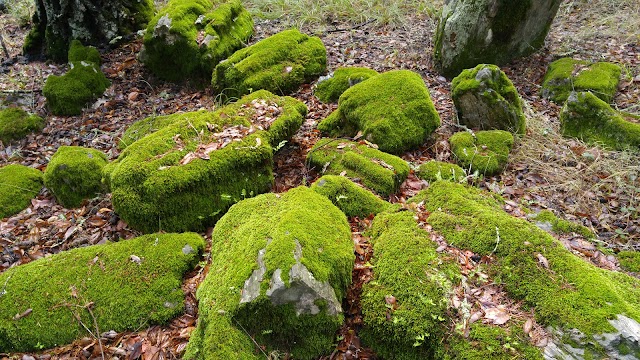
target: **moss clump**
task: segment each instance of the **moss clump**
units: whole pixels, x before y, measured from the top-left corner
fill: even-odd
[[[427,139],[440,124],[440,119],[430,98],[429,91],[419,74],[406,70],[396,70],[381,74],[349,88],[340,96],[338,109],[318,125],[319,130],[332,136],[345,136],[354,137],[359,130],[368,141],[377,144],[382,151],[397,154],[417,147],[423,144]]]
[[[459,165],[474,172],[489,176],[498,174],[503,171],[507,164],[508,156],[514,142],[514,138],[511,133],[501,130],[491,130],[487,131],[479,131],[474,134],[469,132],[460,132],[453,135],[449,140],[453,154],[455,155]]]
[[[42,172],[36,169],[16,164],[10,164],[0,168],[0,219],[16,214],[30,205],[30,201],[40,192],[43,182],[43,176]]]
[[[460,181],[466,177],[465,171],[458,165],[449,163],[432,160],[421,165],[416,173],[419,178],[432,182],[439,180],[445,180],[457,182]]]
[[[44,126],[44,120],[40,117],[36,115],[31,115],[25,111],[19,108],[12,107],[0,110],[0,141],[6,145],[11,141],[23,138],[29,133],[41,130]]]
[[[203,239],[195,233],[182,234],[153,234],[111,244],[93,246],[71,250],[9,269],[0,275],[0,282],[4,283],[3,294],[0,298],[0,351],[28,351],[67,344],[80,337],[88,335],[82,324],[92,328],[95,320],[97,329],[119,331],[139,329],[154,323],[164,323],[184,311],[184,295],[181,289],[183,275],[197,263],[205,244]],[[26,314],[17,319],[16,314]]]
[[[274,93],[285,95],[296,91],[300,85],[311,81],[326,71],[326,50],[321,40],[317,37],[309,37],[295,29],[291,29],[276,34],[246,48],[237,51],[225,61],[216,66],[212,78],[212,85],[215,91],[223,94],[230,98],[236,98],[260,89],[264,89]]]
[[[84,61],[70,63],[71,69],[65,74],[61,76],[52,75],[48,77],[43,88],[43,95],[46,97],[48,106],[51,112],[56,115],[77,115],[82,113],[82,108],[90,102],[101,96],[110,84],[109,82],[96,64]]]
[[[97,65],[101,65],[101,59],[100,54],[96,48],[91,46],[86,47],[78,40],[71,41],[68,53],[68,62],[77,62],[84,61],[93,63]]]
[[[325,174],[338,175],[345,172],[346,176],[359,179],[366,186],[380,195],[386,197],[396,192],[401,184],[408,176],[410,169],[407,163],[400,158],[375,149],[367,145],[349,141],[325,138],[318,141],[307,157],[309,164]]]
[[[622,251],[616,254],[622,268],[627,271],[633,272],[640,273],[640,252],[634,251]]]
[[[329,283],[338,308],[350,283],[354,257],[350,229],[344,214],[326,198],[305,187],[299,187],[281,195],[265,194],[238,203],[217,223],[212,236],[211,263],[209,273],[197,292],[199,303],[199,319],[197,329],[192,333],[185,359],[257,359],[262,357],[255,349],[252,339],[260,345],[265,345],[267,353],[274,350],[291,352],[295,359],[311,359],[332,352],[335,331],[343,324],[342,310],[335,312],[334,304],[317,300],[307,304],[317,308],[315,313],[298,307],[304,302],[305,291],[292,295],[285,304],[275,305],[276,291],[272,291],[281,278],[282,286],[301,290],[298,278],[291,276],[302,267],[308,269],[314,282]],[[255,288],[251,292],[248,283],[253,282]]]
[[[303,122],[307,110],[304,104],[290,97],[279,97],[265,91],[259,91],[215,111],[202,111],[169,115],[175,118],[166,122],[171,123],[125,147],[118,159],[105,167],[104,177],[112,192],[112,200],[115,210],[130,226],[145,232],[153,232],[161,229],[169,231],[202,230],[214,224],[230,206],[243,198],[269,191],[273,181],[273,148],[294,134]],[[268,129],[260,130],[259,118],[271,117],[273,121]],[[247,134],[244,138],[234,136],[234,134]]]
[[[581,235],[586,238],[595,238],[594,234],[591,230],[584,226],[565,220],[558,218],[552,211],[548,210],[543,210],[532,219],[537,223],[546,223],[550,224],[551,228],[555,233],[562,234],[566,234],[575,233]]]
[[[63,206],[67,208],[72,208],[80,206],[84,199],[91,199],[104,190],[102,182],[102,170],[108,163],[106,155],[98,150],[74,146],[61,146],[52,157],[48,164],[44,174],[44,181],[45,185],[55,196],[58,202]]]
[[[582,92],[590,91],[599,98],[606,102],[611,102],[616,93],[621,73],[621,69],[618,65],[606,62],[591,63],[587,61],[582,61],[569,58],[562,58],[551,63],[543,80],[542,89],[542,96],[558,103],[562,103],[567,100],[571,92]]]
[[[127,128],[118,143],[118,148],[123,151],[127,146],[148,135],[159,130],[164,127],[174,123],[183,117],[179,115],[173,114],[172,115],[158,116],[152,116],[135,122]]]
[[[315,94],[321,101],[326,103],[338,101],[339,97],[350,87],[379,74],[378,72],[372,69],[361,67],[343,67],[338,69],[326,77],[321,78],[317,85]]]
[[[253,33],[253,21],[250,15],[244,8],[239,0],[221,1],[199,0],[171,0],[153,19],[148,26],[144,38],[144,47],[140,57],[143,63],[155,74],[164,79],[172,81],[181,81],[191,78],[208,79],[216,65],[242,47],[250,38]]]
[[[470,326],[469,336],[466,338],[456,334],[450,338],[446,353],[442,358],[448,360],[453,360],[457,359],[464,360],[503,360],[522,359],[533,360],[537,359],[541,360],[544,358],[541,352],[534,346],[530,344],[526,335],[521,331],[521,326],[513,326],[507,329],[496,326],[491,326],[476,322]]]
[[[349,217],[366,217],[372,214],[377,215],[375,214],[395,208],[397,207],[379,198],[370,192],[364,189],[345,177],[332,175],[324,175],[311,186],[311,189],[328,198]]]

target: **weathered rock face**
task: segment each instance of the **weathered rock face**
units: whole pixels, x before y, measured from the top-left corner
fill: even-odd
[[[466,132],[459,132],[450,137],[449,142],[451,146],[452,153],[454,154],[459,165],[471,172],[477,172],[484,175],[496,175],[503,171],[507,163],[509,153],[514,143],[514,138],[511,133],[501,130],[488,130],[474,133]]]
[[[31,199],[35,198],[42,188],[43,180],[43,176],[42,172],[36,169],[21,165],[15,164],[0,167],[0,219],[16,214],[29,206]]]
[[[436,34],[435,57],[442,73],[448,77],[455,77],[463,70],[484,63],[501,65],[507,63],[513,59],[531,54],[542,46],[551,24],[561,3],[561,0],[525,0],[521,1],[503,0],[449,0],[443,8]]]
[[[544,78],[542,86],[542,96],[558,103],[562,103],[567,100],[571,92],[584,92],[589,91],[605,102],[611,102],[616,93],[621,73],[621,67],[615,64],[604,62],[593,63],[567,58],[562,58],[551,63]]]
[[[19,108],[12,107],[0,110],[0,141],[6,145],[8,145],[10,141],[20,139],[26,136],[28,133],[40,130],[44,127],[44,120],[40,117],[36,115],[30,114]]]

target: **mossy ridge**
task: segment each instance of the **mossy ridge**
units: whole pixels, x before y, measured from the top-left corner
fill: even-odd
[[[47,104],[52,113],[56,115],[78,115],[82,113],[82,108],[90,102],[101,96],[110,84],[109,80],[104,75],[96,64],[89,62],[82,61],[70,63],[71,68],[68,72],[61,76],[49,75],[42,90],[47,100]]]
[[[636,251],[620,251],[617,255],[620,265],[624,270],[637,273],[640,273],[640,252]]]
[[[225,61],[218,64],[215,68],[212,78],[212,84],[214,91],[224,95],[230,100],[260,89],[264,89],[277,94],[285,95],[296,91],[300,85],[311,81],[318,76],[324,73],[326,69],[326,50],[321,40],[317,37],[311,37],[294,28],[280,32],[246,48],[237,51]]]
[[[44,120],[40,117],[36,115],[27,113],[26,111],[16,107],[12,107],[0,110],[0,141],[6,145],[8,145],[10,141],[24,138],[29,133],[41,130],[44,126]]]
[[[456,160],[460,166],[473,172],[477,171],[481,174],[489,176],[501,173],[507,165],[508,157],[510,151],[514,143],[514,138],[512,134],[506,131],[500,130],[489,130],[487,131],[479,131],[474,134],[470,132],[459,132],[450,137],[449,142],[451,146],[453,154],[456,156]]]
[[[29,351],[67,344],[80,337],[88,334],[73,314],[77,314],[84,324],[93,324],[94,318],[99,329],[120,331],[137,329],[155,323],[164,323],[182,312],[184,308],[184,295],[181,289],[183,274],[192,268],[198,261],[205,244],[203,239],[196,233],[181,234],[152,234],[117,243],[74,249],[9,269],[0,275],[0,279],[6,292],[0,299],[0,351]],[[15,320],[15,315],[24,313],[28,309],[33,311],[28,315]],[[132,261],[131,255],[139,256],[140,262]],[[84,307],[91,303],[91,315]]]
[[[101,59],[100,54],[96,48],[91,46],[85,46],[78,40],[72,40],[69,47],[68,56],[68,62],[78,62],[82,61],[91,62],[99,66],[101,63]]]
[[[562,58],[551,63],[543,79],[542,90],[543,97],[548,98],[557,103],[564,103],[568,98],[571,92],[583,92],[590,91],[599,98],[606,102],[611,102],[616,93],[621,73],[621,67],[615,64],[606,62],[591,63],[588,61],[578,60],[570,58]]]
[[[307,157],[309,164],[319,170],[324,170],[325,174],[336,175],[346,172],[347,177],[360,179],[363,184],[383,197],[387,197],[397,191],[402,183],[408,176],[410,169],[407,163],[399,157],[382,152],[367,145],[341,139],[324,138],[319,140],[309,153]]]
[[[415,174],[420,178],[432,182],[439,180],[445,180],[457,182],[463,180],[466,176],[465,172],[459,165],[438,161],[432,160],[420,165]]]
[[[316,97],[325,103],[337,102],[342,93],[352,86],[379,74],[376,70],[363,67],[340,67],[327,77],[321,78],[318,82],[315,92]]]
[[[552,227],[552,231],[559,234],[566,234],[575,233],[580,235],[588,239],[592,239],[596,238],[595,234],[588,228],[582,225],[571,222],[560,218],[555,215],[552,211],[548,210],[541,211],[532,218],[535,222],[549,223]]]
[[[35,198],[42,188],[43,184],[43,173],[36,169],[17,164],[10,164],[0,168],[0,219],[16,214],[28,207],[30,204],[31,199]]]
[[[281,195],[263,194],[235,204],[223,218],[217,223],[212,236],[212,255],[210,271],[196,294],[200,304],[198,328],[192,333],[185,359],[220,359],[229,354],[236,354],[230,358],[257,359],[252,341],[240,329],[244,328],[258,344],[266,344],[268,350],[292,351],[294,358],[309,359],[330,352],[333,346],[334,333],[342,323],[342,315],[330,316],[323,310],[317,315],[297,315],[292,305],[272,306],[265,294],[275,269],[281,269],[284,283],[288,284],[289,270],[295,263],[292,255],[298,242],[302,249],[301,263],[306,266],[318,281],[328,281],[335,290],[337,299],[343,299],[350,281],[353,262],[353,251],[350,228],[343,213],[324,197],[305,187],[299,187]],[[258,253],[265,248],[264,261],[267,271],[262,278],[260,294],[257,299],[240,305],[241,294],[245,282],[259,266],[257,261]],[[257,311],[271,317],[267,318],[253,316]]]
[[[311,185],[311,189],[331,200],[334,205],[341,209],[347,217],[352,217],[356,216],[364,218],[370,215],[375,215],[381,212],[388,211],[394,208],[398,208],[398,206],[394,205],[379,198],[367,190],[362,188],[346,177],[333,175],[324,175]]]
[[[414,72],[406,70],[394,70],[376,76],[349,88],[340,96],[338,109],[317,125],[319,130],[331,136],[346,136],[353,137],[360,130],[367,140],[378,145],[381,151],[396,154],[418,147],[424,143],[440,124],[440,119],[431,100],[429,91],[420,75]]]

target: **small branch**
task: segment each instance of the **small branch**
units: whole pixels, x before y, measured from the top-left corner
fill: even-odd
[[[15,94],[30,93],[41,92],[41,90],[37,89],[30,90],[26,89],[22,89],[14,90],[8,89],[10,90],[0,90],[1,93],[10,94]]]
[[[327,30],[326,33],[330,33],[343,32],[354,30],[365,26],[372,23],[376,21],[375,19],[371,19],[367,21],[357,25],[355,25],[349,28],[336,29],[332,30]]]

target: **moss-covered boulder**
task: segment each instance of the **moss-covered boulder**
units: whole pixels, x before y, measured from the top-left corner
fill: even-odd
[[[378,75],[378,72],[372,69],[361,67],[342,67],[337,69],[333,72],[326,76],[321,77],[318,82],[316,87],[315,94],[321,101],[326,103],[338,101],[339,97],[350,87],[371,77]]]
[[[10,164],[0,168],[0,219],[16,214],[29,206],[31,199],[35,198],[43,187],[43,176],[42,172],[36,169],[17,164]]]
[[[110,186],[114,209],[129,225],[144,232],[202,230],[216,222],[231,205],[242,199],[269,191],[273,181],[273,157],[274,147],[294,134],[303,122],[307,110],[304,104],[290,97],[279,97],[265,91],[258,91],[241,99],[237,102],[213,111],[201,111],[168,115],[175,118],[164,126],[126,147],[115,161],[105,167],[104,180]]]
[[[570,95],[560,113],[561,131],[564,136],[574,137],[591,144],[598,143],[610,148],[620,150],[630,148],[636,149],[640,148],[640,117],[616,111],[607,103],[603,101],[591,92],[579,92]]]
[[[44,120],[39,116],[30,114],[19,108],[11,107],[1,110],[0,111],[0,141],[6,145],[11,141],[23,138],[29,133],[41,130],[44,126]]]
[[[367,140],[378,145],[380,150],[390,153],[397,154],[416,148],[423,144],[427,139],[440,124],[439,116],[431,100],[429,91],[419,74],[406,70],[396,70],[378,75],[349,88],[340,96],[338,109],[328,117],[318,124],[318,129],[332,136],[345,136],[354,137],[359,130]]]
[[[276,34],[246,48],[237,51],[225,61],[216,66],[212,78],[212,85],[215,91],[222,94],[231,99],[262,89],[278,94],[285,95],[295,92],[301,84],[310,82],[325,72],[326,68],[326,50],[321,40],[317,37],[311,37],[294,29],[289,29]]]
[[[454,154],[459,165],[465,169],[469,169],[471,173],[476,172],[489,176],[501,173],[507,165],[508,157],[510,151],[514,143],[514,136],[509,132],[501,130],[489,130],[474,133],[468,132],[459,132],[450,137],[449,141],[452,153]]]
[[[515,88],[504,72],[494,65],[481,64],[472,69],[467,69],[452,80],[452,96],[458,116],[459,123],[473,129],[484,130],[504,130],[523,135],[526,131],[526,121],[522,106],[522,101]]]
[[[466,177],[465,171],[459,166],[455,164],[432,160],[420,165],[416,174],[419,178],[432,182],[439,180],[444,180],[458,182]]]
[[[50,75],[46,81],[42,91],[47,100],[47,104],[51,112],[55,115],[77,115],[81,114],[84,107],[101,96],[110,84],[110,83],[100,69],[98,65],[92,62],[82,61],[70,63],[70,70],[62,76]]]
[[[80,337],[88,335],[86,328],[117,331],[136,330],[154,323],[164,323],[184,311],[184,294],[181,288],[183,275],[198,262],[205,243],[197,233],[180,234],[153,234],[111,244],[93,246],[71,250],[9,269],[0,275],[0,281],[3,285],[0,301],[0,352],[37,350],[67,344]]]
[[[586,61],[577,60],[570,58],[562,58],[550,64],[543,80],[542,89],[542,96],[560,104],[565,102],[573,91],[577,92],[590,91],[599,98],[606,102],[611,102],[616,93],[621,73],[621,67],[615,64],[606,62],[593,63]]]
[[[96,48],[91,46],[85,46],[78,40],[72,40],[69,47],[68,56],[68,62],[77,62],[84,61],[93,63],[99,65],[101,64],[101,59],[100,54]]]
[[[182,119],[183,117],[178,114],[172,114],[174,115],[153,116],[137,121],[127,128],[118,143],[118,148],[123,151],[127,146],[148,135],[159,130],[164,127]]]
[[[531,217],[531,218],[538,227],[544,230],[550,230],[558,235],[575,233],[587,238],[596,238],[595,234],[588,228],[579,224],[559,218],[550,210],[543,210]]]
[[[342,210],[347,216],[352,217],[356,216],[361,217],[366,217],[372,214],[375,215],[381,212],[390,210],[397,207],[383,200],[367,190],[358,185],[346,177],[333,175],[325,175],[312,184],[311,189],[331,200],[333,204]]]
[[[308,164],[323,174],[338,175],[343,173],[349,177],[358,179],[366,186],[380,195],[386,197],[396,192],[409,173],[410,169],[407,163],[399,157],[385,153],[374,148],[365,143],[360,143],[339,139],[323,138],[317,142],[307,156]]]
[[[266,351],[291,352],[294,359],[311,359],[330,354],[334,348],[335,333],[343,322],[341,303],[350,282],[354,258],[350,228],[343,213],[327,199],[307,187],[300,187],[283,194],[265,194],[237,203],[217,224],[212,235],[211,262],[209,273],[197,292],[199,303],[199,319],[197,329],[192,333],[185,359],[258,359],[263,357],[254,343],[266,347]]]
[[[190,78],[209,79],[215,66],[221,61],[225,59],[244,46],[253,33],[253,21],[250,15],[243,7],[240,0],[217,1],[209,0],[170,0],[166,6],[158,12],[148,26],[144,38],[144,46],[139,59],[157,76],[170,81],[182,81]]]
[[[44,184],[55,196],[58,203],[67,208],[72,208],[80,206],[85,199],[93,198],[104,190],[102,182],[102,170],[108,163],[106,155],[102,152],[94,149],[86,148],[75,146],[61,146],[52,157],[48,164],[44,174]]]

